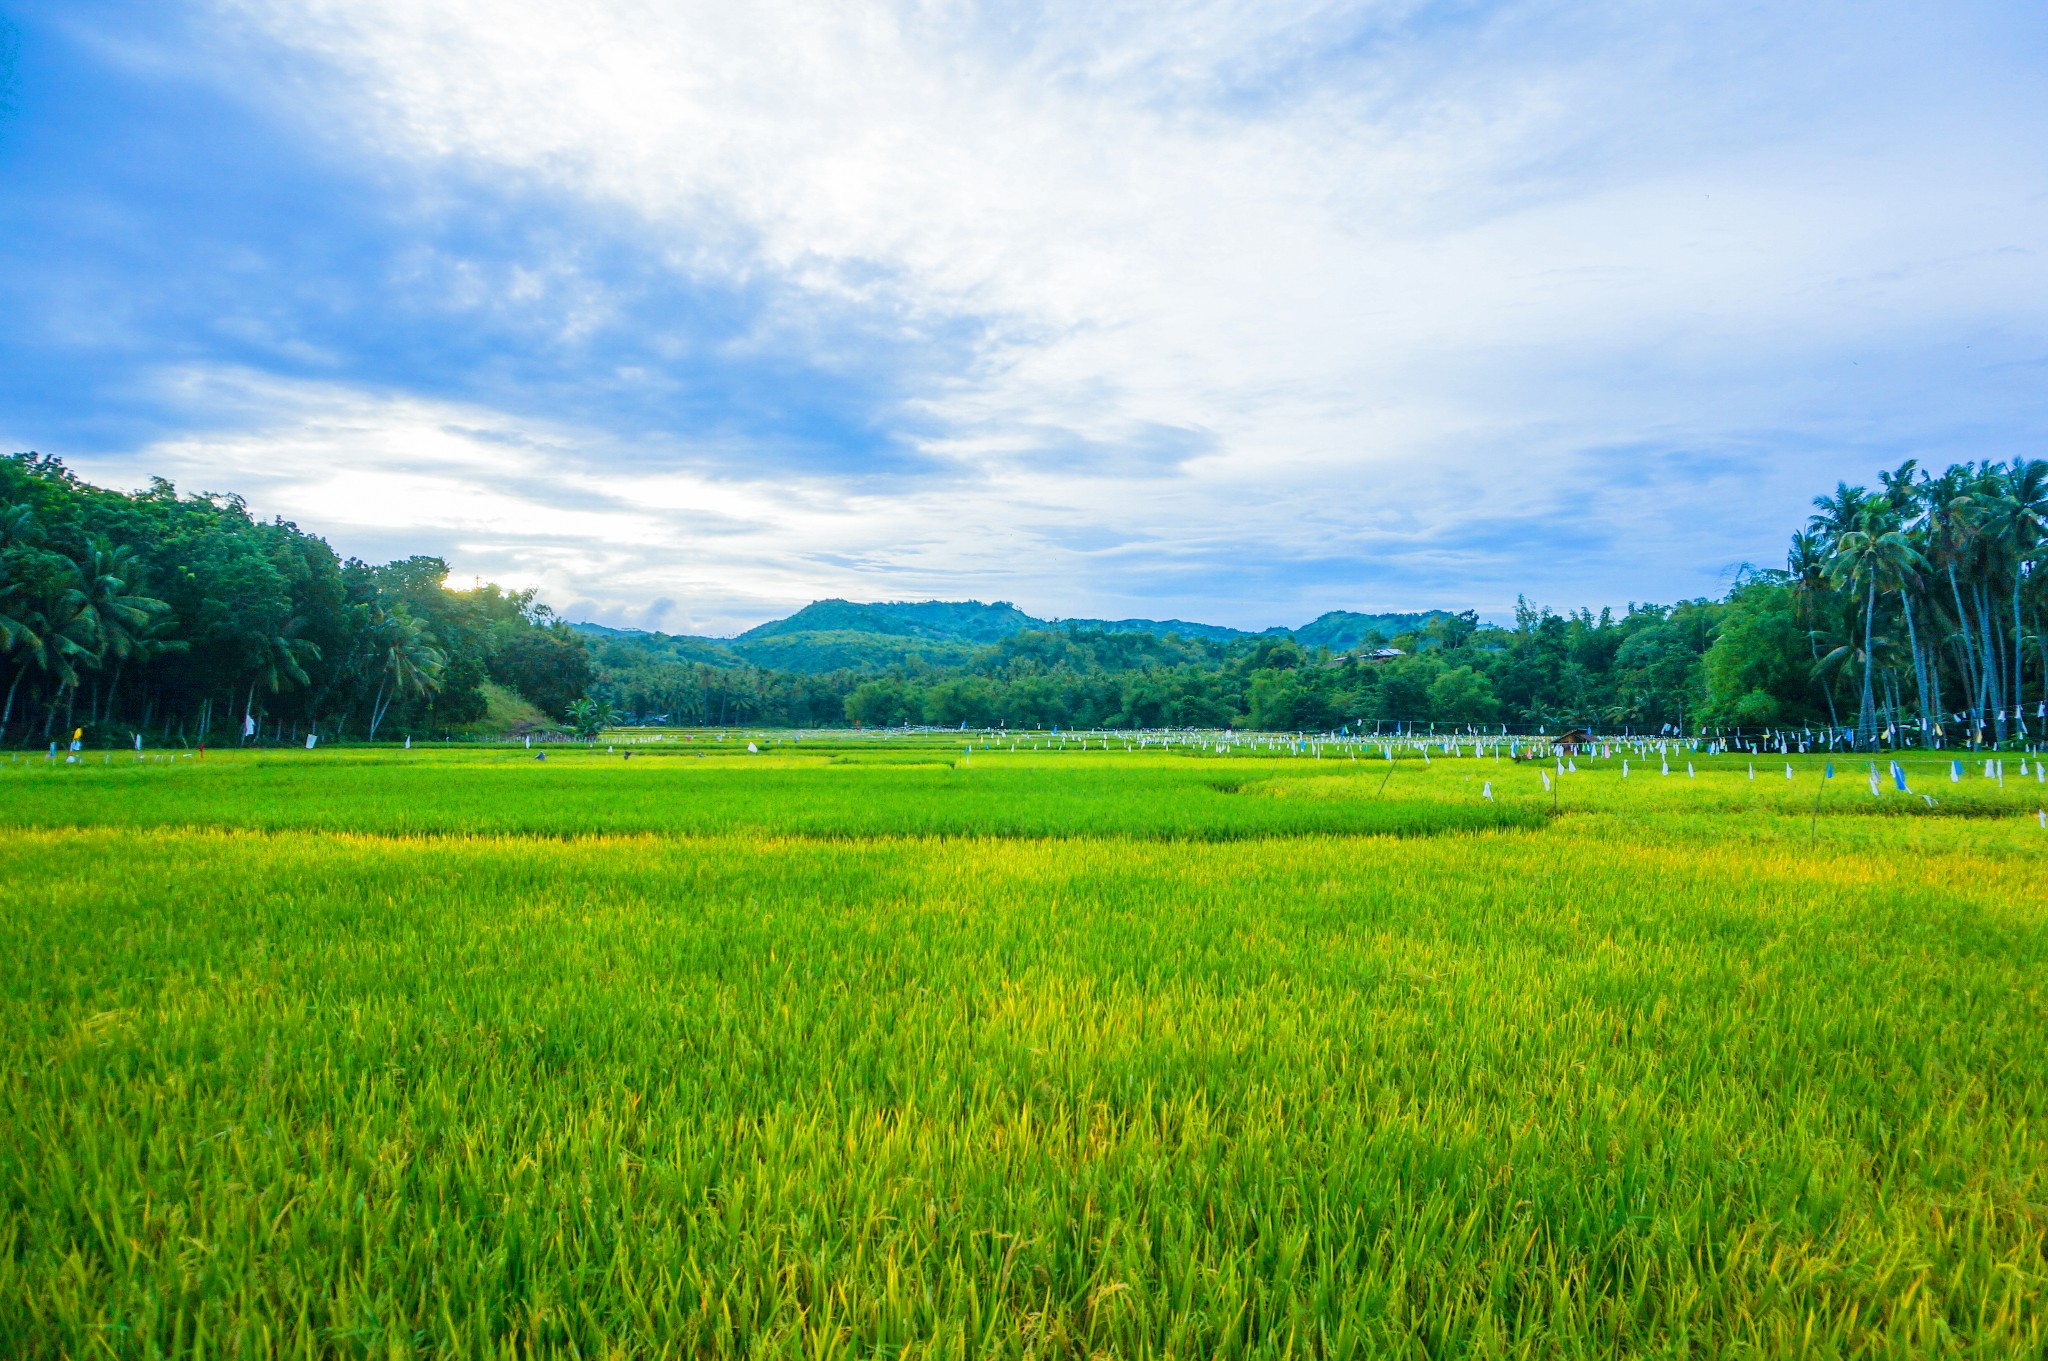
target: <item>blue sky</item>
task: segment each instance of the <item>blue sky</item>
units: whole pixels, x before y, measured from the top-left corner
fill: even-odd
[[[1176,616],[1258,628],[1339,608],[1570,606],[1720,593],[1741,562],[1775,560],[1814,493],[1896,463],[2048,453],[2048,11],[2037,4],[1413,3],[666,4],[529,0],[0,0],[16,59],[0,163],[0,441],[59,455],[96,481],[235,491],[365,557],[439,551],[459,574],[533,585],[574,616],[681,631],[731,632],[817,597],[1007,599],[1043,615]]]

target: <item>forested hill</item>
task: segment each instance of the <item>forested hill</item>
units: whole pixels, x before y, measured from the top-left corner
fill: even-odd
[[[817,602],[728,639],[634,631],[583,623],[572,626],[588,635],[639,646],[661,656],[720,665],[745,665],[808,674],[897,666],[914,658],[927,665],[963,664],[983,648],[1024,633],[1056,630],[1081,633],[1138,634],[1225,643],[1252,637],[1291,639],[1307,647],[1341,652],[1423,630],[1434,619],[1451,617],[1443,611],[1396,614],[1327,613],[1297,630],[1276,626],[1257,632],[1182,620],[1068,618],[1050,621],[1029,615],[1007,602],[947,601],[860,603],[832,599]]]

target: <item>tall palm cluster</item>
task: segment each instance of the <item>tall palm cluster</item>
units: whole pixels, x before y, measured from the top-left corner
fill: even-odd
[[[1877,490],[1842,484],[1818,499],[1807,529],[1792,539],[1786,574],[1833,712],[1835,685],[1854,684],[1854,734],[1859,747],[1911,740],[1922,745],[2022,741],[2043,736],[2048,695],[2048,558],[2048,460],[2016,459],[1952,466],[1936,477],[1909,461],[1881,476]]]
[[[422,555],[379,565],[341,557],[324,541],[284,521],[260,521],[233,495],[181,495],[166,482],[127,494],[85,484],[55,459],[18,453],[0,458],[0,742],[43,741],[81,726],[93,746],[124,745],[137,736],[196,742],[251,733],[258,740],[295,740],[299,732],[376,738],[474,724],[489,711],[488,684],[558,717],[586,686],[590,668],[581,643],[526,591],[506,591],[486,583],[450,590],[446,562]]]
[[[25,680],[37,680],[45,735],[61,710],[67,727],[75,716],[81,686],[92,686],[86,716],[95,721],[114,705],[124,671],[132,664],[186,648],[184,641],[166,636],[169,605],[147,592],[143,568],[131,548],[94,536],[69,553],[47,547],[42,527],[30,508],[17,506],[0,510],[0,656],[12,663],[12,674],[0,705],[0,737],[12,722]]]

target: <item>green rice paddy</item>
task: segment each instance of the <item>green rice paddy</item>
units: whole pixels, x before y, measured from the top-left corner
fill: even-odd
[[[0,1353],[13,1356],[2036,1356],[2048,1351],[2048,917],[2042,891],[2048,790],[2009,755],[2004,782],[1909,759],[1910,796],[1844,758],[1824,789],[1818,757],[1689,757],[1696,770],[1583,759],[1573,773],[1475,756],[1022,749],[952,738],[772,741],[587,748],[281,752],[0,764]]]

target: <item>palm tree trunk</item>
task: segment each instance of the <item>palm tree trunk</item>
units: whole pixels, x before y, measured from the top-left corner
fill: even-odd
[[[1867,593],[1863,666],[1863,682],[1859,718],[1859,740],[1870,742],[1874,747],[1875,709],[1873,692],[1874,664],[1872,654],[1876,582],[1874,574]]]
[[[1938,641],[1931,643],[1927,653],[1932,709],[1936,728],[1942,728],[1945,716],[1945,707],[1941,687],[1941,658]],[[1934,618],[1938,625],[1938,611]]]
[[[2006,679],[2004,669],[2004,654],[1998,616],[1985,587],[1981,583],[1977,589],[1981,617],[1984,622],[1985,650],[1988,659],[1992,687],[1988,700],[1994,714],[1994,735],[1997,742],[2002,743],[2007,737],[2006,700]]]
[[[2025,738],[2029,732],[2023,713],[2023,632],[2021,624],[2021,586],[2023,578],[2021,561],[2015,560],[2013,575],[2012,610],[2014,631],[2013,642],[2012,700],[2017,730],[2020,737]]]
[[[1981,696],[1983,690],[1981,672],[1976,654],[1971,618],[1961,594],[1955,571],[1954,562],[1949,562],[1946,567],[1957,609],[1957,617],[1964,646],[1966,692],[1974,697]]]
[[[111,721],[114,710],[115,696],[125,663],[125,659],[117,659],[117,663],[108,684],[104,700],[104,710],[101,717],[101,721]]]
[[[2037,647],[2041,656],[2042,703],[2048,707],[2048,627],[2044,627],[2042,618],[2037,613],[2036,622]]]
[[[1928,683],[1927,668],[1917,640],[1910,594],[1902,586],[1901,597],[1909,638],[1909,645],[1913,660],[1920,712],[1920,727],[1924,743],[1928,733]]]
[[[4,711],[0,711],[0,739],[4,739],[6,728],[10,722],[18,688],[28,669],[25,664],[17,668],[13,679],[8,688]]]

